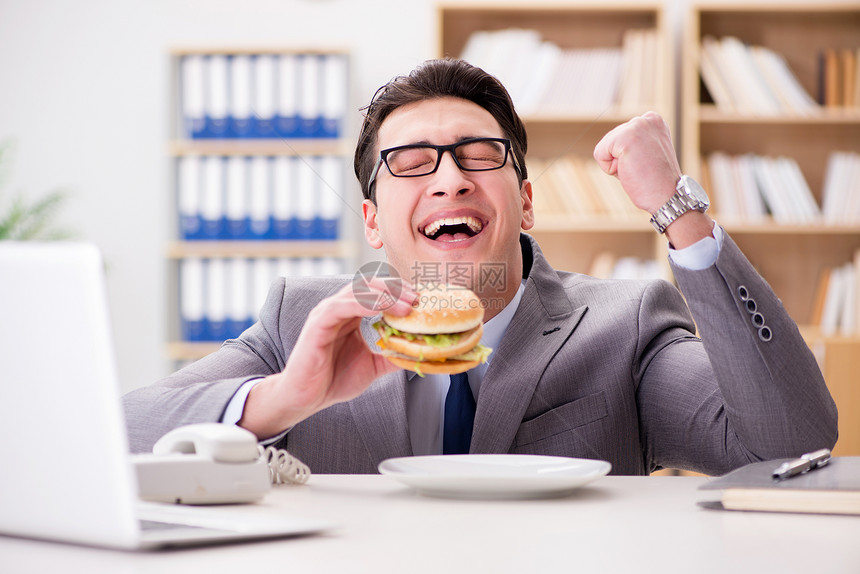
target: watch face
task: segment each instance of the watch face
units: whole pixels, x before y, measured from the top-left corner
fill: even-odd
[[[709,199],[706,193],[699,183],[687,176],[682,176],[684,186],[688,194],[696,200],[705,205],[709,205]]]

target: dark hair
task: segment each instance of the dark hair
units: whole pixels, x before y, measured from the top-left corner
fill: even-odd
[[[526,179],[525,154],[527,150],[527,137],[525,127],[516,112],[510,96],[499,80],[485,71],[462,60],[447,58],[425,61],[406,76],[398,76],[378,89],[368,105],[364,109],[365,115],[359,136],[354,159],[354,169],[361,186],[364,198],[376,202],[375,192],[368,189],[369,178],[378,157],[375,151],[380,126],[393,111],[402,106],[421,101],[445,97],[454,97],[470,101],[487,110],[498,122],[506,138],[510,139],[517,162],[521,169],[520,180]]]

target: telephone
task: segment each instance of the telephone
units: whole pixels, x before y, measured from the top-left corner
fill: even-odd
[[[198,423],[177,428],[167,433],[155,443],[152,454],[136,455],[132,458],[138,474],[139,498],[150,501],[197,505],[253,502],[262,498],[270,489],[272,484],[291,483],[304,484],[310,476],[309,468],[284,450],[258,445],[256,437],[252,432],[234,425],[218,423]]]

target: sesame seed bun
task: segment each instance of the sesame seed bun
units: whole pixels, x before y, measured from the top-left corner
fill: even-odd
[[[471,290],[454,286],[439,285],[433,287],[417,288],[418,298],[411,313],[405,316],[396,316],[383,312],[383,320],[392,327],[400,331],[419,334],[459,333],[473,329],[483,323],[484,311],[480,299]]]

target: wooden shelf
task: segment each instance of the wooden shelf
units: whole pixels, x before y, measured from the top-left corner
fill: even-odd
[[[536,30],[543,40],[554,44],[563,50],[599,48],[622,48],[626,32],[633,30],[655,29],[660,42],[655,65],[655,105],[649,107],[661,113],[671,129],[675,120],[674,79],[670,37],[663,6],[658,4],[573,5],[565,3],[540,2],[527,4],[504,1],[491,4],[467,4],[444,1],[437,6],[438,43],[437,52],[440,56],[460,57],[471,35],[478,31],[497,31],[514,28]],[[595,257],[608,250],[617,255],[659,260],[665,258],[665,241],[655,233],[644,214],[637,218],[583,218],[543,212],[536,215],[536,226],[531,232],[540,242],[542,250],[552,264],[562,270],[587,271]],[[620,113],[614,104],[607,102],[607,108],[598,112],[588,111],[558,114],[536,112],[522,115],[529,137],[528,157],[544,161],[568,155],[591,158],[596,144],[612,128],[648,110]],[[536,195],[541,193],[541,178],[533,178],[532,184]]]
[[[807,115],[754,116],[722,113],[704,95],[698,67],[702,37],[734,37],[749,45],[765,46],[783,56],[804,89],[815,98],[818,94],[818,58],[823,49],[860,48],[860,6],[845,4],[759,4],[733,5],[712,3],[695,5],[690,10],[681,52],[682,68],[682,168],[695,177],[702,177],[701,158],[717,150],[733,155],[750,153],[768,157],[785,156],[795,159],[820,206],[828,158],[832,151],[860,151],[860,108],[823,108]],[[779,225],[770,221],[758,223],[723,220],[718,211],[714,214],[775,291],[815,352],[840,412],[840,439],[836,449],[837,454],[860,454],[860,423],[850,422],[860,419],[860,403],[857,399],[856,371],[860,370],[860,334],[823,337],[817,326],[808,324],[812,318],[820,279],[825,270],[849,262],[860,247],[860,225]]]
[[[737,114],[729,114],[719,111],[714,104],[700,104],[699,109],[699,118],[702,123],[746,124],[750,125],[767,124],[794,124],[805,127],[820,125],[839,125],[851,129],[860,125],[860,109],[854,108],[823,108],[809,115],[754,116]]]
[[[169,143],[169,152],[170,156],[201,155],[234,156],[295,156],[318,155],[333,155],[350,156],[353,150],[343,139],[298,139],[282,138],[278,139],[252,140],[248,139],[224,140],[175,140]]]
[[[252,258],[307,257],[354,257],[356,248],[352,242],[344,241],[179,241],[168,244],[168,257],[172,259],[179,259],[193,257],[213,258],[248,257]]]
[[[218,350],[223,343],[217,342],[191,342],[177,341],[168,343],[166,347],[166,353],[169,359],[176,361],[193,361],[206,356]]]

